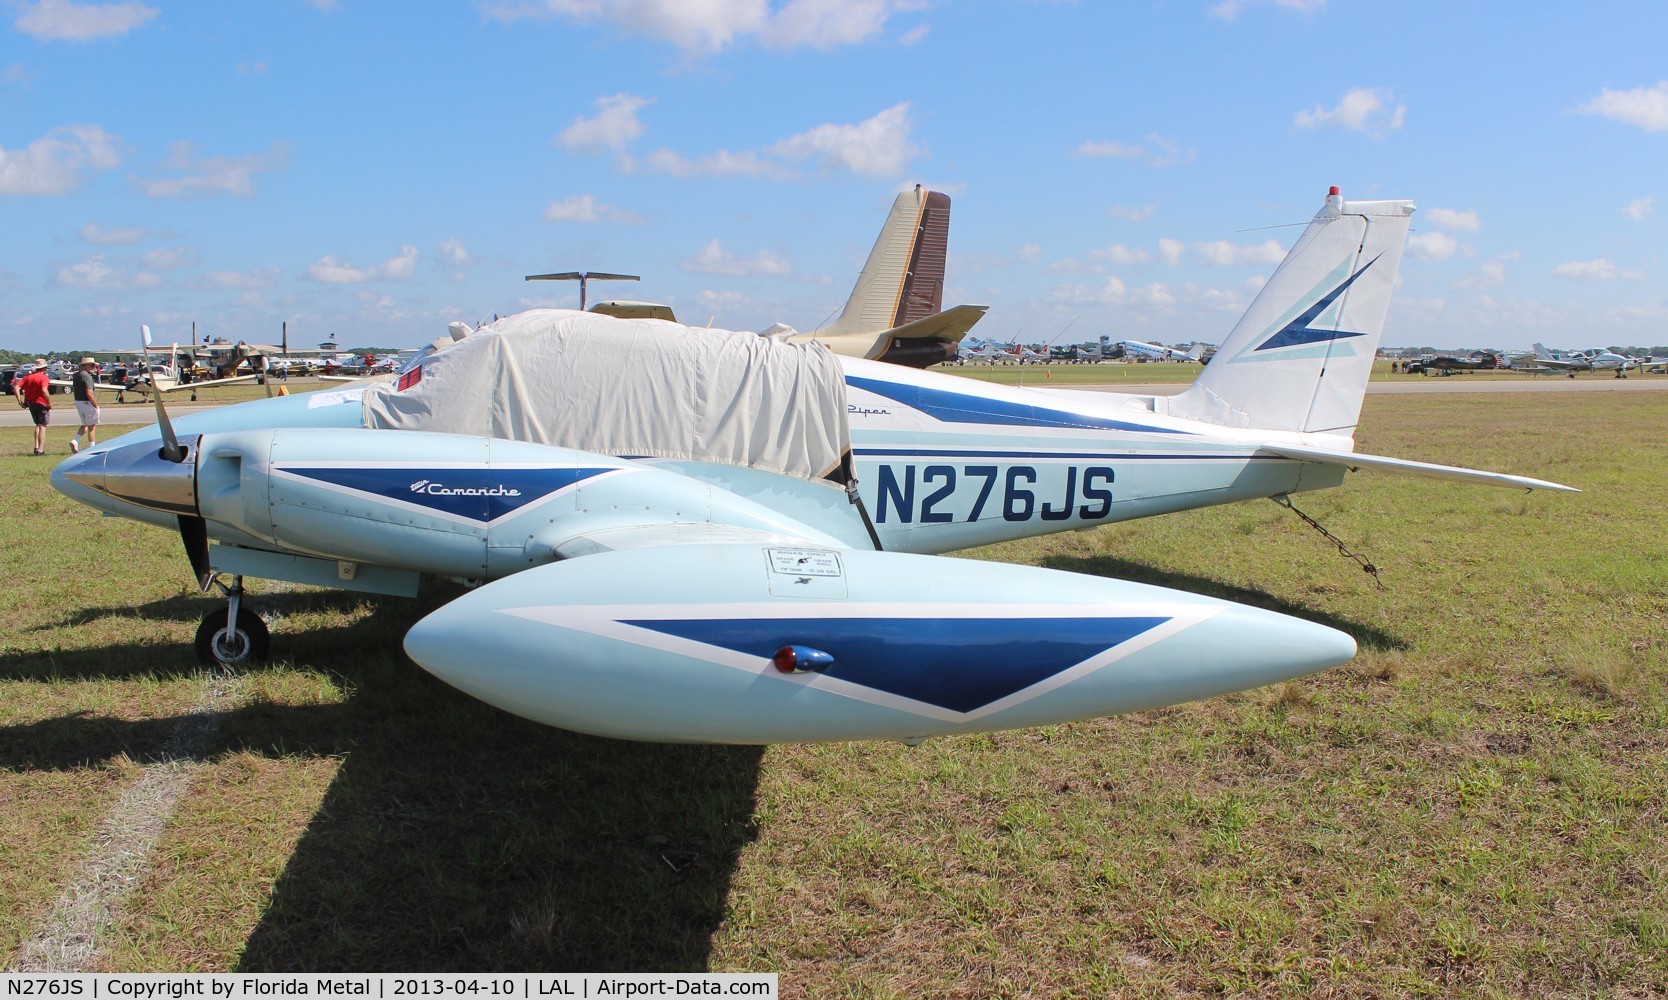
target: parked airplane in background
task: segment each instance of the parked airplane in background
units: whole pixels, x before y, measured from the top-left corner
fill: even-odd
[[[203,589],[232,573],[227,601],[197,631],[200,656],[231,662],[266,652],[266,626],[242,603],[244,575],[383,593],[412,594],[422,573],[483,584],[420,621],[405,638],[412,659],[458,688],[514,713],[569,729],[638,740],[762,743],[930,736],[1055,723],[1186,701],[1312,672],[1350,659],[1356,647],[1349,635],[1284,615],[1161,588],[1032,567],[931,558],[932,553],[1205,506],[1328,488],[1362,467],[1492,486],[1568,490],[1540,480],[1355,453],[1352,439],[1413,209],[1411,201],[1345,202],[1335,189],[1197,381],[1176,397],[1037,390],[995,385],[731,333],[541,309],[452,335],[392,383],[264,400],[160,421],[59,464],[51,480],[66,495],[111,514],[177,529]]]
[[[180,363],[181,358],[190,359],[189,350],[182,354],[177,343],[168,352],[168,363],[160,365],[147,363],[141,366],[143,373],[125,378],[121,384],[96,382],[94,390],[117,393],[119,403],[128,392],[137,393],[143,398],[180,392],[189,392],[192,400],[196,400],[198,389],[249,382],[256,378],[254,374],[202,380],[187,379]],[[141,325],[143,345],[138,357],[146,358],[159,351],[151,346],[150,327]],[[68,379],[54,380],[55,385],[69,386],[73,383]]]
[[[1648,359],[1635,358],[1605,349],[1596,349],[1584,355],[1594,371],[1614,371],[1616,378],[1627,378],[1627,368],[1637,368],[1643,370],[1648,363]]]
[[[1022,364],[1029,364],[1048,363],[1051,359],[1048,353],[1034,351],[1023,345],[1011,342],[1003,352],[1016,362]]]
[[[791,343],[821,342],[842,356],[867,358],[917,368],[966,359],[959,347],[964,335],[986,314],[987,305],[960,305],[944,310],[942,304],[950,211],[949,196],[917,186],[898,195],[844,308],[832,322],[805,333],[780,322],[760,334]],[[623,319],[657,319],[675,322],[675,314],[668,304],[613,299],[597,303],[588,311]],[[528,278],[579,278],[579,271]]]
[[[958,344],[956,361],[960,364],[973,363],[996,363],[998,355],[1006,355],[1003,351],[995,345],[987,342],[975,345]]]
[[[1591,371],[1593,365],[1586,357],[1578,352],[1567,355],[1551,351],[1538,342],[1532,345],[1534,354],[1528,357],[1514,359],[1513,367],[1531,371],[1537,370],[1567,373],[1572,379],[1577,371]]]
[[[1441,375],[1470,371],[1493,370],[1502,366],[1498,356],[1491,353],[1485,353],[1478,357],[1461,357],[1450,355],[1439,355],[1411,360],[1404,365],[1404,371],[1408,373],[1426,373],[1434,371]]]
[[[1187,352],[1159,345],[1128,340],[1122,340],[1117,342],[1125,351],[1151,359],[1165,361],[1201,361],[1206,351],[1205,345],[1197,344]]]

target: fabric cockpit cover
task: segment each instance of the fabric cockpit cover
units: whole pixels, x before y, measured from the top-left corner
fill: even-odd
[[[850,446],[845,379],[837,357],[819,344],[792,345],[750,333],[694,328],[659,320],[623,319],[573,310],[539,309],[504,317],[423,361],[419,378],[402,391],[392,382],[369,387],[362,400],[366,428],[415,430],[514,439],[622,457],[654,457],[723,463],[815,480],[837,473]]]

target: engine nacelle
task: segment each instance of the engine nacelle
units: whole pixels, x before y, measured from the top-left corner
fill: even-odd
[[[723,526],[726,530],[804,536],[804,527],[761,505],[699,481],[643,463],[531,443],[445,434],[309,428],[236,432],[201,436],[196,459],[196,505],[215,535],[284,552],[459,577],[496,578],[578,552],[597,551],[598,545],[577,540],[604,536],[612,526],[641,531],[645,526]]]

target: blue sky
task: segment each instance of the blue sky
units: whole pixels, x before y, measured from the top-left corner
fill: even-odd
[[[1662,249],[1668,200],[1668,8],[1658,3],[1545,4],[1228,0],[1153,3],[888,0],[520,0],[449,4],[306,0],[76,2],[0,0],[0,348],[128,347],[144,321],[164,340],[202,335],[270,341],[287,320],[294,341],[413,346],[443,333],[447,322],[578,302],[573,284],[522,282],[523,274],[578,269],[641,273],[641,284],[593,285],[596,295],[666,301],[686,323],[755,330],[779,321],[808,331],[839,310],[896,192],[918,182],[954,199],[946,301],[990,305],[974,337],[1071,342],[1099,337],[1219,342],[1334,183],[1350,198],[1413,198],[1420,206],[1385,333],[1388,347],[1668,344],[1668,297]]]

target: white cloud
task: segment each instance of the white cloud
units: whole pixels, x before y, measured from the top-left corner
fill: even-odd
[[[1193,244],[1189,249],[1194,262],[1202,265],[1220,267],[1250,265],[1277,264],[1285,258],[1285,251],[1277,241],[1270,239],[1260,244],[1252,245],[1240,245],[1220,240]]]
[[[79,237],[86,243],[103,246],[122,245],[132,245],[144,239],[148,234],[147,230],[139,227],[101,227],[90,221],[79,230]]]
[[[1647,195],[1629,202],[1622,210],[1623,215],[1635,221],[1641,221],[1654,214],[1654,196]]]
[[[165,247],[149,250],[140,259],[144,267],[152,271],[169,271],[195,264],[198,259],[197,251],[188,247]]]
[[[733,176],[786,180],[798,177],[796,170],[780,161],[815,161],[827,168],[844,168],[860,174],[882,176],[900,174],[922,150],[910,141],[909,102],[898,103],[857,124],[824,124],[779,141],[762,151],[721,149],[696,157],[663,147],[637,158],[628,148],[645,131],[635,112],[653,101],[623,93],[598,99],[599,114],[594,118],[577,120],[555,138],[556,143],[569,149],[613,151],[620,168],[627,173],[660,174],[678,177]],[[584,201],[590,196],[577,196],[549,205],[545,216],[552,221],[595,221],[641,222],[634,214]]]
[[[640,224],[645,220],[637,214],[614,205],[599,202],[590,194],[571,196],[560,201],[553,201],[545,209],[543,215],[547,221],[593,224],[606,222],[620,224]]]
[[[826,51],[839,46],[859,43],[880,34],[890,17],[904,6],[890,0],[791,0],[767,19],[759,33],[760,42],[768,47],[785,49],[804,46]]]
[[[752,307],[752,299],[743,293],[732,291],[717,292],[703,289],[697,296],[697,300],[703,308],[703,312],[710,311],[713,316],[727,313],[731,315]]]
[[[1481,227],[1480,219],[1475,210],[1456,210],[1444,208],[1435,208],[1427,210],[1424,215],[1432,225],[1455,231],[1470,232],[1478,232]]]
[[[1073,155],[1081,157],[1107,157],[1125,159],[1138,159],[1146,153],[1142,146],[1112,141],[1086,141],[1073,150]]]
[[[1211,8],[1211,13],[1218,18],[1231,21],[1241,12],[1248,7],[1260,3],[1271,3],[1275,6],[1285,9],[1306,12],[1318,11],[1326,6],[1327,0],[1222,0]]]
[[[1116,275],[1109,275],[1098,287],[1076,289],[1073,299],[1079,302],[1098,302],[1106,304],[1122,304],[1127,296],[1127,284]]]
[[[1405,105],[1395,101],[1393,92],[1380,88],[1356,88],[1347,92],[1333,109],[1326,109],[1317,104],[1312,110],[1298,112],[1294,119],[1294,126],[1311,130],[1340,128],[1360,132],[1377,139],[1402,126],[1405,118]]]
[[[10,151],[0,146],[0,195],[44,196],[64,194],[80,183],[84,172],[91,170],[111,170],[120,163],[120,139],[95,125],[73,125],[55,128],[23,149]]]
[[[408,280],[413,276],[418,255],[417,247],[408,244],[402,246],[399,253],[380,264],[369,267],[358,267],[329,254],[308,267],[306,277],[317,282],[329,284],[354,284],[390,280]]]
[[[1558,265],[1551,270],[1555,276],[1581,280],[1642,280],[1645,276],[1642,272],[1623,270],[1607,259],[1600,258],[1595,260],[1567,262]]]
[[[1130,297],[1131,304],[1151,308],[1163,308],[1172,306],[1177,302],[1164,283],[1155,282],[1148,285],[1134,289]]]
[[[1115,205],[1108,208],[1108,213],[1111,217],[1134,222],[1144,222],[1150,219],[1156,211],[1157,206],[1152,204],[1143,206],[1131,206]]]
[[[1196,150],[1182,150],[1177,140],[1154,133],[1146,136],[1140,145],[1115,141],[1086,141],[1073,150],[1073,155],[1080,157],[1108,157],[1121,159],[1144,160],[1149,167],[1159,168],[1193,162],[1196,157]]]
[[[444,241],[437,246],[438,254],[443,261],[455,267],[464,267],[472,263],[473,259],[460,240],[453,238]]]
[[[1458,241],[1453,237],[1445,233],[1437,232],[1426,232],[1408,236],[1406,243],[1406,252],[1409,257],[1420,260],[1437,261],[1448,259],[1458,250]]]
[[[635,161],[622,162],[628,171],[652,174],[663,174],[683,178],[702,176],[742,176],[784,180],[795,176],[791,170],[762,158],[758,153],[750,151],[736,153],[728,150],[719,150],[702,157],[691,159],[669,149],[658,149]]]
[[[1492,287],[1505,283],[1507,276],[1507,264],[1521,259],[1521,252],[1512,251],[1483,262],[1479,267],[1480,278],[1459,282],[1463,285],[1473,285],[1481,287]]]
[[[1098,248],[1090,251],[1090,257],[1105,260],[1116,265],[1122,265],[1144,263],[1151,259],[1146,249],[1129,247],[1119,243],[1105,248]]]
[[[901,172],[921,150],[910,142],[909,102],[901,102],[855,125],[825,124],[776,143],[766,152],[792,160],[819,159],[826,167],[843,167],[859,174],[882,176]]]
[[[25,6],[15,21],[15,26],[21,33],[43,40],[85,41],[125,34],[157,16],[158,10],[137,2],[80,4],[67,0],[38,0],[33,4]]]
[[[125,268],[111,266],[102,254],[95,254],[85,260],[60,267],[52,280],[53,285],[96,290],[132,290],[152,288],[162,284],[161,276],[149,271],[128,272]]]
[[[561,147],[573,150],[608,150],[620,155],[645,131],[636,114],[639,110],[653,103],[653,99],[620,93],[597,98],[594,103],[599,112],[592,118],[580,117],[555,137],[554,142]]]
[[[1244,312],[1246,305],[1245,299],[1234,290],[1203,286],[1189,282],[1182,287],[1189,304],[1215,312],[1238,314]]]
[[[1052,293],[1052,298],[1078,305],[1094,305],[1132,307],[1144,310],[1164,310],[1176,305],[1177,298],[1163,282],[1155,282],[1140,286],[1130,286],[1119,275],[1108,275],[1097,284],[1064,286]]]
[[[1668,322],[1668,304],[1660,301],[1650,301],[1615,307],[1607,312],[1607,317],[1614,321],[1652,321],[1658,323]]]
[[[1260,244],[1242,245],[1220,240],[1189,244],[1167,237],[1158,241],[1159,256],[1168,266],[1178,266],[1186,259],[1203,266],[1220,267],[1275,264],[1285,258],[1285,252],[1279,243],[1271,239]]]
[[[732,276],[765,275],[786,275],[792,273],[791,260],[782,255],[762,250],[750,256],[741,257],[723,249],[719,240],[715,238],[701,249],[694,258],[682,262],[683,269],[692,272]]]
[[[102,254],[96,254],[85,260],[60,267],[54,276],[53,284],[57,285],[86,288],[97,288],[112,282],[117,272],[107,265]]]
[[[236,71],[240,76],[247,75],[265,75],[268,71],[269,67],[267,62],[263,60],[256,61],[239,62],[236,67]]]
[[[185,200],[222,195],[249,197],[254,193],[254,175],[283,167],[287,164],[287,148],[282,144],[276,144],[265,154],[252,154],[238,158],[194,156],[194,147],[187,141],[172,144],[170,155],[164,169],[180,172],[181,176],[140,179],[137,183],[144,194],[151,198]]]
[[[280,272],[277,267],[259,267],[244,271],[217,270],[192,278],[189,283],[195,288],[239,290],[259,290],[273,287],[279,282]]]
[[[898,41],[901,46],[913,46],[924,40],[930,32],[931,26],[927,24],[921,24],[899,36]]]
[[[863,42],[879,34],[894,15],[923,7],[921,0],[789,0],[775,5],[769,0],[492,0],[485,7],[486,16],[505,21],[556,18],[581,23],[605,21],[628,34],[641,35],[672,44],[688,55],[712,54],[750,37],[767,47],[785,49],[804,46],[823,50]],[[920,31],[918,27],[905,36],[906,40]]]
[[[1614,91],[1605,87],[1600,95],[1577,109],[1579,113],[1591,114],[1638,127],[1649,132],[1668,131],[1668,80],[1662,80],[1653,88],[1640,87],[1629,90]]]

